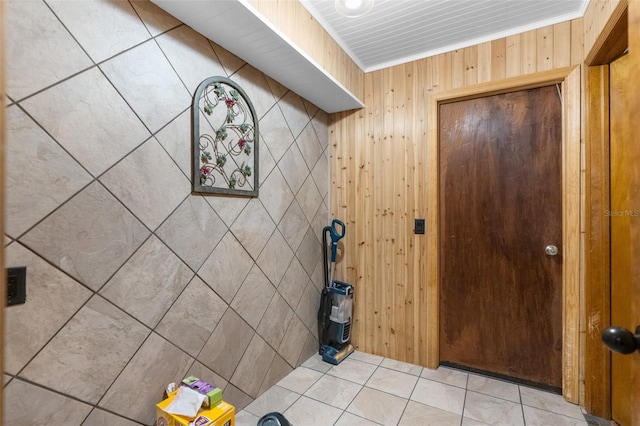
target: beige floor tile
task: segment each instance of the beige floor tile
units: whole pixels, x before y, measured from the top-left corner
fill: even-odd
[[[306,396],[343,410],[347,408],[362,388],[362,386],[349,381],[328,375],[324,375],[304,393]]]
[[[270,412],[284,412],[299,399],[301,395],[297,393],[279,386],[274,386],[264,393],[245,408],[246,411],[258,417],[261,417]]]
[[[409,401],[400,421],[397,425],[402,426],[459,426],[461,421],[461,416],[433,407],[418,403],[414,401]]]
[[[333,367],[333,365],[323,361],[321,356],[317,353],[313,355],[302,364],[303,367],[309,368],[320,372],[325,373]]]
[[[278,382],[278,386],[282,387],[301,394],[305,393],[308,389],[322,377],[322,373],[304,367],[300,367],[294,370],[281,380]]]
[[[565,401],[562,396],[548,392],[523,386],[520,386],[520,391],[522,399],[522,404],[533,407],[575,418],[580,420],[585,419],[579,406]]]
[[[435,370],[424,368],[421,373],[421,377],[431,380],[459,387],[465,389],[467,383],[468,373],[440,366],[439,368]]]
[[[350,359],[361,361],[370,364],[376,365],[380,365],[384,361],[384,357],[366,353],[361,351],[356,350],[350,355]]]
[[[340,364],[333,367],[327,372],[327,374],[347,380],[363,385],[368,381],[377,367],[376,365],[365,363],[352,358],[353,354],[351,354],[347,359],[343,360]]]
[[[513,402],[520,403],[520,394],[518,385],[513,383],[508,382],[474,374],[469,374],[467,389],[472,391],[508,400]]]
[[[525,421],[527,426],[545,426],[549,425],[560,426],[586,426],[589,424],[583,419],[579,419],[562,415],[539,409],[527,406],[523,406],[524,415]]]
[[[235,419],[235,426],[256,426],[260,418],[244,410],[242,410],[236,414]]]
[[[409,374],[381,367],[377,369],[366,383],[367,387],[379,390],[404,398],[409,398],[411,395],[418,380],[418,377]]]
[[[333,425],[342,414],[342,410],[330,406],[306,397],[302,396],[289,408],[283,414],[292,425]]]
[[[454,386],[434,381],[421,378],[418,381],[410,399],[417,402],[444,410],[458,415],[462,415],[465,399],[465,390]]]
[[[420,376],[423,369],[423,367],[404,362],[399,361],[387,358],[385,358],[379,366],[398,371],[416,376]]]
[[[489,396],[470,391],[468,390],[464,407],[464,416],[476,420],[489,424],[496,425],[505,425],[513,426],[524,425],[524,421],[522,411],[522,407],[520,404]]]
[[[348,412],[375,422],[385,425],[397,425],[407,404],[407,399],[402,398],[383,392],[365,387],[356,397],[346,410]]]
[[[333,426],[375,426],[380,424],[366,419],[347,412],[344,412],[338,420]]]

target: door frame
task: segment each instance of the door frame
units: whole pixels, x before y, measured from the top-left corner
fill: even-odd
[[[628,44],[628,0],[621,0],[614,11],[585,59],[585,100],[587,105],[585,109],[586,135],[586,177],[585,194],[586,202],[585,221],[586,227],[585,250],[585,306],[586,326],[585,349],[585,408],[589,413],[604,418],[610,419],[612,414],[611,405],[611,354],[601,342],[601,332],[610,325],[611,311],[611,294],[610,264],[611,242],[609,220],[603,212],[609,208],[610,199],[609,128],[609,64],[621,54]]]
[[[455,89],[430,95],[428,102],[427,177],[427,217],[428,225],[426,279],[426,290],[428,303],[426,316],[427,326],[422,334],[427,347],[427,368],[436,369],[439,363],[439,286],[440,282],[439,199],[439,104],[558,84],[562,84],[562,196],[563,202],[562,215],[564,258],[562,278],[563,309],[562,390],[564,398],[569,402],[578,403],[579,396],[580,338],[580,207],[581,171],[580,167],[581,131],[581,67],[577,65],[543,72]]]

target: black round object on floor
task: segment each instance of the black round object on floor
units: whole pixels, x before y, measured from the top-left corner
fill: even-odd
[[[273,412],[265,415],[259,419],[257,426],[292,426],[290,422],[279,412]]]

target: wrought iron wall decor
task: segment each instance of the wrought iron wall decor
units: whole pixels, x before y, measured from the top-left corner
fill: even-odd
[[[259,139],[258,118],[249,97],[239,85],[228,78],[215,76],[205,79],[198,87],[194,95],[192,107],[192,127],[193,163],[192,174],[193,188],[194,192],[228,194],[258,197],[258,155]]]

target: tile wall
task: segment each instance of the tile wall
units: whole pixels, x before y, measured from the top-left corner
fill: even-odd
[[[155,406],[165,385],[192,373],[223,388],[225,399],[241,409],[317,351],[315,318],[322,281],[320,233],[328,218],[328,115],[147,1],[12,0],[7,2],[7,119],[6,266],[27,266],[27,303],[6,309],[5,352],[5,425],[119,425],[152,424]],[[260,115],[260,196],[256,199],[193,195],[190,191],[190,105],[193,92],[201,81],[212,75],[228,76],[244,87]]]

